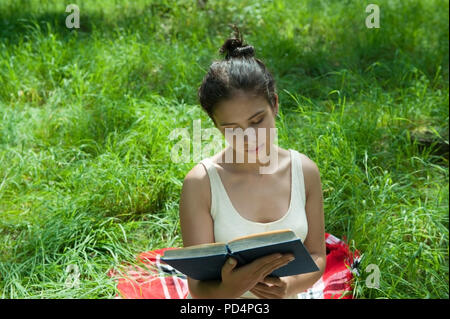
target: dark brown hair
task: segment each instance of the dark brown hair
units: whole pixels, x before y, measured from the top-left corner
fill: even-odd
[[[234,37],[227,39],[218,51],[225,56],[223,60],[214,61],[211,65],[208,72],[203,79],[202,83],[198,90],[198,96],[202,107],[214,122],[213,113],[214,109],[220,101],[232,98],[234,93],[239,90],[263,96],[273,108],[275,105],[275,100],[276,88],[274,79],[272,75],[261,60],[254,57],[255,53],[254,47],[244,43],[241,33],[237,27],[233,24],[234,33]]]

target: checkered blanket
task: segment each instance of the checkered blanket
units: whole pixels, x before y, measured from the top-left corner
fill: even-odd
[[[112,269],[108,272],[108,276],[117,280],[117,290],[116,299],[183,299],[187,297],[188,293],[187,277],[159,259],[167,249],[176,249],[176,247],[169,247],[141,253],[138,257],[137,264],[133,265],[124,265],[123,269]],[[346,243],[333,235],[325,233],[326,247],[326,258],[327,262],[325,271],[321,278],[310,288],[305,292],[298,294],[298,298],[303,299],[349,299],[353,298],[353,291],[352,284],[355,275],[359,275],[358,270],[358,266],[360,262],[360,255],[357,250],[352,253]]]

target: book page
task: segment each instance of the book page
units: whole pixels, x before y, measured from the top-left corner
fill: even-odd
[[[232,252],[241,250],[259,247],[283,242],[291,240],[298,238],[293,231],[289,229],[272,231],[263,233],[259,233],[245,236],[239,237],[229,242],[228,246]]]
[[[188,258],[208,256],[222,254],[227,254],[228,250],[225,243],[219,242],[217,243],[210,243],[195,245],[187,247],[165,251],[163,258],[168,259]]]

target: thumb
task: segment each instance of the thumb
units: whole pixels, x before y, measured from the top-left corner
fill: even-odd
[[[233,258],[228,258],[223,267],[223,271],[227,272],[226,273],[230,272],[234,269],[237,264],[237,261]]]

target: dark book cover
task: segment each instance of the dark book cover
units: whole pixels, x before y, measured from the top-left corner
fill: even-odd
[[[167,258],[162,257],[161,260],[165,262],[182,273],[194,279],[201,280],[221,280],[221,269],[228,258],[233,256],[238,262],[237,267],[247,264],[259,258],[275,253],[291,253],[295,255],[295,260],[273,271],[269,276],[279,277],[288,276],[318,271],[319,269],[299,238],[279,243],[272,244],[236,251],[231,251],[227,245],[227,252],[223,251],[222,253],[212,255],[195,257]]]

